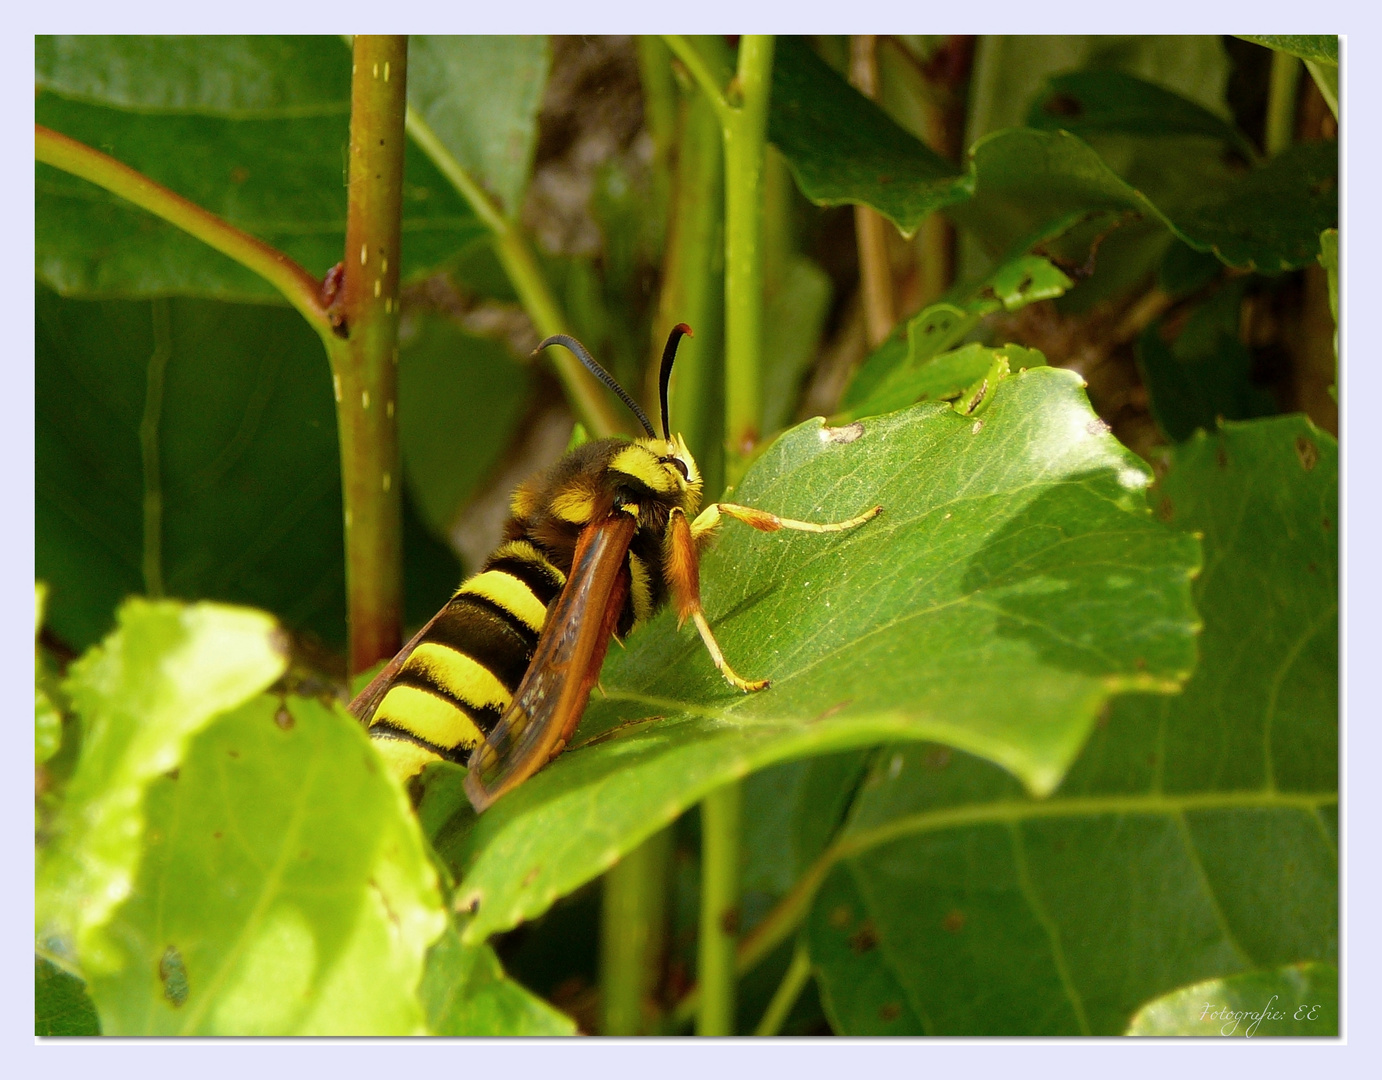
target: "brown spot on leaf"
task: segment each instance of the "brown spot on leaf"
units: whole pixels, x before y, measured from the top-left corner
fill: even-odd
[[[844,929],[852,923],[854,917],[851,909],[846,905],[841,904],[835,907],[831,912],[829,916],[829,921],[832,926],[840,929]]]
[[[897,1003],[890,1002],[880,1006],[878,1014],[881,1020],[885,1022],[891,1022],[897,1019],[901,1014],[901,1006]]]
[[[1295,451],[1305,472],[1312,471],[1319,459],[1319,453],[1318,448],[1314,442],[1303,435],[1295,439]]]
[[[248,169],[242,166],[236,166],[230,170],[230,179],[233,184],[238,185],[242,184],[248,179],[250,174]]]
[[[522,880],[522,887],[529,887],[537,878],[541,871],[541,864],[532,866]]]
[[[953,909],[946,914],[942,921],[942,926],[944,930],[952,934],[958,934],[964,929],[967,919],[963,912],[957,909]]]
[[[812,722],[818,722],[826,719],[840,712],[852,704],[852,699],[845,699],[828,707],[814,717]]]
[[[1064,93],[1058,93],[1051,96],[1042,106],[1043,111],[1050,115],[1063,118],[1074,119],[1081,117],[1084,112],[1083,104],[1072,95]]]
[[[1171,523],[1174,517],[1174,507],[1172,501],[1169,497],[1163,497],[1157,507],[1157,516],[1163,522],[1168,524]]]
[[[729,937],[737,937],[740,932],[742,921],[742,914],[739,907],[735,906],[723,912],[719,921],[722,932]]]
[[[950,748],[943,746],[932,746],[926,752],[923,759],[924,767],[937,772],[947,767],[951,760],[952,755]]]
[[[1227,470],[1229,466],[1228,458],[1224,444],[1220,442],[1216,449],[1216,463],[1221,470]]]
[[[1327,516],[1322,519],[1322,526],[1327,531],[1331,530],[1333,526],[1332,520]]]
[[[239,751],[232,748],[228,748],[227,751],[229,757],[233,759],[239,759],[240,755]]]
[[[850,949],[857,955],[862,955],[877,947],[879,939],[874,926],[871,920],[866,920],[848,940]]]
[[[292,729],[295,722],[293,717],[286,704],[280,703],[274,717],[275,724],[282,730],[286,731]]]
[[[213,832],[213,838],[218,840],[222,838],[223,834],[221,830],[217,830]]]

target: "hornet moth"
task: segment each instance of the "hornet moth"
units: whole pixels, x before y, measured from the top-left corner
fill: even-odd
[[[364,723],[395,774],[406,781],[433,760],[467,764],[465,791],[478,813],[542,768],[564,748],[584,710],[612,636],[623,636],[671,601],[681,624],[692,620],[716,668],[730,684],[746,693],[765,689],[769,682],[743,679],[728,664],[700,607],[699,551],[726,517],[766,532],[789,529],[815,533],[841,532],[868,522],[883,509],[877,505],[849,520],[823,524],[792,520],[736,503],[716,502],[700,511],[702,479],[683,439],[669,432],[668,385],[679,339],[692,331],[681,323],[671,331],[662,356],[659,385],[663,437],[659,439],[642,409],[573,337],[558,334],[544,340],[533,355],[554,344],[566,347],[628,406],[647,433],[647,439],[597,439],[571,450],[552,467],[522,483],[513,494],[503,541],[482,566],[349,705],[351,713]]]

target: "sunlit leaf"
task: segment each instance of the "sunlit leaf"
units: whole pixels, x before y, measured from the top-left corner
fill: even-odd
[[[1305,60],[1338,67],[1338,37],[1334,35],[1236,35],[1245,39],[1275,50],[1288,53]]]
[[[1145,1036],[1287,1037],[1294,1036],[1336,1037],[1339,1033],[1338,1018],[1339,972],[1333,965],[1310,963],[1245,973],[1221,979],[1213,979],[1172,992],[1144,1006],[1132,1019],[1126,1034]]]
[[[106,1035],[422,1034],[425,1016],[417,995],[427,947],[443,930],[446,918],[416,820],[360,726],[341,709],[310,700],[261,696],[216,722],[193,741],[177,774],[159,777],[149,789],[145,854],[133,892],[114,913],[108,932],[112,956],[90,983]]]
[[[83,982],[44,959],[35,957],[34,1035],[64,1037],[101,1035],[101,1030],[95,1007],[87,995]]]
[[[839,520],[878,502],[885,513],[855,532],[830,538],[781,532],[767,537],[730,524],[701,567],[705,606],[725,653],[742,674],[773,679],[772,689],[747,697],[727,688],[693,635],[677,632],[669,612],[632,636],[610,661],[570,749],[559,759],[440,846],[463,869],[459,901],[477,912],[463,934],[471,942],[528,918],[603,869],[717,785],[778,761],[898,739],[943,739],[1000,763],[1037,793],[1053,789],[1081,746],[1108,694],[1127,687],[1173,689],[1194,658],[1188,576],[1197,564],[1196,543],[1151,521],[1142,496],[1147,473],[1092,414],[1075,374],[1043,367],[1001,382],[981,421],[934,403],[836,430],[811,421],[788,432],[754,465],[735,497],[798,519]]]

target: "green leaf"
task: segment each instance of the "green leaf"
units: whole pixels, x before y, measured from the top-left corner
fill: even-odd
[[[532,165],[537,139],[537,119],[550,65],[550,51],[546,36],[462,36],[412,35],[408,49],[408,100],[449,152],[497,201],[506,218],[516,219]]]
[[[498,464],[521,417],[530,387],[530,370],[515,362],[504,345],[468,334],[445,317],[423,316],[413,321],[400,346],[398,382],[399,433],[405,476],[423,519],[436,535],[446,537],[457,515],[486,475]]]
[[[1118,697],[1058,792],[1034,801],[997,768],[945,748],[900,747],[866,779],[834,854],[838,861],[809,915],[810,948],[837,1032],[856,1035],[875,1031],[880,1010],[904,997],[893,1030],[942,1035],[1120,1033],[1146,1001],[1191,983],[1299,961],[1337,961],[1337,446],[1300,416],[1223,425],[1176,448],[1155,497],[1160,517],[1204,536],[1206,570],[1195,582],[1195,597],[1204,621],[1199,665],[1180,697]]]
[[[1306,60],[1305,65],[1336,121],[1339,117],[1339,75],[1337,66],[1311,60]]]
[[[758,459],[735,494],[742,502],[796,518],[835,521],[882,503],[883,516],[851,533],[826,537],[781,532],[767,537],[730,524],[701,565],[704,608],[729,661],[745,676],[772,678],[772,689],[746,697],[726,687],[694,635],[679,633],[669,612],[635,634],[609,662],[570,751],[486,812],[456,847],[440,847],[464,871],[458,902],[477,911],[463,935],[471,943],[541,912],[556,898],[599,873],[714,787],[775,762],[898,739],[945,739],[998,762],[1038,793],[1052,790],[1081,746],[1108,694],[1125,687],[1173,689],[1194,661],[1188,577],[1197,564],[1197,543],[1158,526],[1144,508],[1145,469],[1106,433],[1072,372],[1043,368],[1003,381],[981,421],[934,403],[836,430],[814,420],[789,431]]]
[[[998,380],[1013,372],[1047,365],[1045,358],[1039,351],[1011,344],[996,349],[970,343],[959,348],[916,363],[903,363],[897,366],[866,400],[854,407],[849,415],[869,415],[904,407],[914,401],[959,399],[955,408],[966,414],[971,413]],[[924,353],[923,349],[913,346],[913,354]]]
[[[1170,323],[1164,318],[1147,327],[1137,342],[1136,359],[1149,395],[1150,411],[1168,440],[1179,442],[1198,429],[1213,430],[1220,419],[1239,420],[1269,415],[1279,410],[1271,391],[1252,382],[1252,354],[1239,337],[1241,305],[1249,281],[1240,277],[1194,310],[1174,339],[1167,341]]]
[[[1334,350],[1336,358],[1334,386],[1330,388],[1331,395],[1337,400],[1338,366],[1338,289],[1339,281],[1338,242],[1339,234],[1337,229],[1330,229],[1321,233],[1318,261],[1326,270],[1328,282],[1330,309],[1335,323]]]
[[[49,625],[65,641],[80,650],[110,629],[113,608],[128,594],[144,592],[146,464],[139,428],[146,421],[150,366],[161,366],[161,406],[155,420],[158,462],[156,494],[160,496],[161,579],[165,592],[188,599],[211,598],[271,609],[289,626],[309,630],[328,643],[343,640],[345,603],[339,461],[330,374],[319,340],[294,311],[189,300],[84,302],[64,300],[39,287],[36,298],[35,443],[35,557],[37,573],[53,586]]]
[[[1275,50],[1288,53],[1307,61],[1338,66],[1338,37],[1334,35],[1235,35],[1237,36]]]
[[[968,197],[973,181],[897,124],[873,102],[863,96],[814,53],[802,38],[779,36],[774,57],[768,138],[782,151],[802,192],[817,205],[860,203],[873,207],[895,224],[905,235],[911,235],[930,212]]]
[[[1221,261],[1236,268],[1275,272],[1303,266],[1316,256],[1319,231],[1337,221],[1337,150],[1333,143],[1299,143],[1266,163],[1224,184],[1200,184],[1198,195],[1182,193],[1175,204],[1158,205],[1119,176],[1094,149],[1071,133],[1010,129],[981,138],[969,151],[975,180],[974,198],[947,211],[992,250],[1007,250],[1015,243],[1062,221],[1088,220],[1090,228],[1107,229],[1109,222],[1141,218],[1160,223],[1197,251],[1212,251]]]
[[[37,871],[36,925],[39,939],[50,952],[79,958],[88,976],[111,968],[115,947],[102,935],[113,909],[128,895],[139,858],[145,793],[158,777],[178,767],[189,740],[220,713],[237,706],[279,678],[286,666],[283,644],[271,618],[261,612],[210,604],[188,606],[131,599],[120,609],[118,629],[71,666],[64,690],[84,724],[82,750],[49,844],[41,849]]]
[[[446,919],[436,880],[411,808],[359,725],[339,707],[308,699],[260,696],[215,723],[193,741],[177,774],[159,777],[149,789],[144,857],[133,893],[111,918],[112,961],[90,979],[105,1033],[121,1035],[396,1035],[424,1033],[424,1016],[417,995],[428,945],[443,931]]]
[[[1065,130],[1082,137],[1112,133],[1145,136],[1195,135],[1214,139],[1236,146],[1252,161],[1257,156],[1250,143],[1232,123],[1199,104],[1161,86],[1117,70],[1088,70],[1052,76],[1030,107],[1026,121],[1028,127],[1044,130]]]
[[[908,322],[905,342],[894,337],[865,359],[843,395],[841,420],[893,411],[920,400],[953,397],[984,373],[992,361],[992,355],[982,360],[970,351],[957,364],[937,359],[977,329],[983,317],[1000,310],[1015,311],[1031,303],[1060,296],[1073,285],[1069,278],[1046,258],[1023,253],[1001,263],[989,276],[953,303],[943,302],[928,306]],[[1005,347],[1023,355],[1012,364],[1012,370],[1046,363],[1039,352],[1009,345]]]
[[[1332,965],[1308,963],[1252,972],[1207,981],[1172,992],[1144,1006],[1132,1019],[1127,1035],[1154,1036],[1284,1037],[1295,1036],[1338,1037],[1338,969]]]
[[[41,92],[36,103],[36,121],[107,153],[284,252],[314,275],[322,275],[343,257],[346,206],[345,175],[348,140],[350,51],[336,41],[199,37],[39,43]],[[39,279],[63,295],[103,297],[177,295],[280,302],[279,293],[254,274],[172,226],[89,183],[42,164],[36,174],[36,254]],[[402,271],[405,282],[425,277],[484,233],[478,219],[424,155],[410,149],[405,158]]]
[[[35,957],[35,1035],[54,1037],[91,1036],[102,1034],[95,1006],[86,993],[85,985],[81,979],[64,971],[43,958]]]
[[[429,952],[419,995],[426,1011],[429,1029],[433,1035],[497,1037],[556,1035],[574,1035],[577,1029],[573,1021],[507,977],[489,945],[466,945],[450,926]]]

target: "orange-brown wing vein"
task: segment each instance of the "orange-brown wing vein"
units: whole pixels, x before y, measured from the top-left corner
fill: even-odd
[[[367,726],[384,695],[410,655],[423,640],[435,624],[447,610],[446,605],[411,638],[395,656],[355,697],[347,707],[348,711]]]
[[[529,668],[498,723],[470,757],[464,789],[478,813],[539,770],[562,747],[582,714],[629,587],[625,555],[637,527],[634,518],[618,511],[610,517],[587,526],[580,535],[565,587],[546,621]]]

